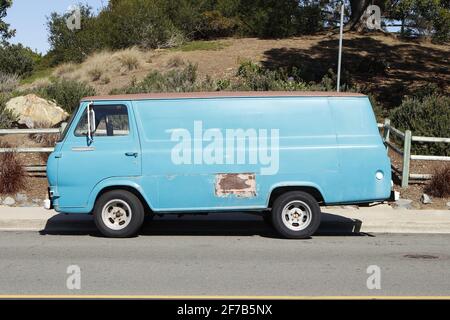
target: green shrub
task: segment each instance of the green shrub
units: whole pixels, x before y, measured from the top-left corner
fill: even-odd
[[[157,71],[153,71],[146,76],[141,82],[136,82],[134,79],[128,87],[118,90],[113,90],[112,93],[140,93],[163,92],[190,92],[200,90],[204,91],[208,89],[202,83],[197,81],[197,66],[190,63],[187,66],[181,69],[177,68],[169,71],[165,73],[161,73]]]
[[[238,82],[232,86],[234,90],[266,91],[272,90],[275,91],[298,91],[307,90],[308,86],[305,82],[298,78],[296,68],[292,69],[290,72],[285,69],[272,70],[266,69],[261,66],[250,61],[247,61],[240,64],[237,72]]]
[[[421,100],[426,97],[434,94],[438,94],[442,93],[440,88],[434,83],[425,83],[427,84],[421,86],[413,91],[412,93],[412,97],[416,98]]]
[[[35,60],[32,58],[36,55],[31,49],[24,47],[20,44],[7,44],[5,45],[0,45],[0,72],[8,74],[16,74],[20,76],[27,76],[31,74],[35,66]]]
[[[86,96],[90,96],[95,95],[95,89],[91,87],[85,83],[72,80],[67,80],[64,79],[60,80],[56,80],[51,83],[43,88],[39,90],[38,94],[44,98],[48,99],[53,100],[60,106],[69,113],[70,113],[79,105],[80,99]]]
[[[210,10],[202,13],[202,32],[208,35],[208,37],[224,37],[233,35],[236,31],[239,25],[238,19],[234,17],[227,17],[223,15],[223,13],[218,10]]]
[[[6,95],[0,94],[0,128],[6,129],[9,128],[13,127],[13,125],[18,119],[17,115],[14,114],[10,111],[5,108],[6,102],[8,101],[9,97]]]
[[[49,41],[51,48],[47,55],[49,60],[47,64],[54,66],[63,62],[81,62],[90,54],[96,50],[107,47],[107,40],[105,39],[108,34],[107,26],[103,26],[100,20],[96,18],[91,7],[81,4],[80,9],[82,29],[72,31],[67,27],[66,20],[70,15],[70,13],[59,14],[54,12],[48,17],[47,26],[49,34]]]
[[[394,126],[402,130],[411,130],[413,135],[421,136],[444,137],[450,137],[450,97],[436,94],[433,94],[422,99],[414,98],[406,98],[398,108],[394,109],[391,113],[391,121]],[[413,142],[412,147],[413,153],[420,154],[430,154],[435,155],[450,156],[450,145],[441,143],[423,143]]]

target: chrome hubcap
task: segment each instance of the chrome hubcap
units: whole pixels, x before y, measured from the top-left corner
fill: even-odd
[[[124,201],[119,199],[115,199],[110,201],[103,207],[102,214],[102,220],[107,227],[113,230],[121,230],[125,228],[130,223],[132,215],[132,211],[129,205]]]
[[[303,230],[308,227],[311,222],[312,218],[312,213],[310,207],[304,202],[299,200],[295,200],[290,202],[283,208],[282,213],[282,220],[284,225],[289,229],[294,231],[298,231]]]

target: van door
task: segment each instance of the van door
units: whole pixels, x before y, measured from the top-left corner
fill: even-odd
[[[95,102],[93,108],[95,115],[95,130],[92,141],[87,140],[87,123],[86,108],[89,103],[83,103],[77,119],[72,126],[62,147],[58,164],[58,181],[59,207],[86,207],[91,190],[101,181],[113,177],[128,177],[141,175],[141,165],[140,146],[133,115],[133,111],[129,102]]]

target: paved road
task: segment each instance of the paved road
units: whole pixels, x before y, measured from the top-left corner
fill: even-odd
[[[305,240],[278,240],[262,222],[229,221],[220,224],[216,221],[200,220],[196,221],[156,221],[146,228],[140,236],[132,239],[105,239],[96,234],[45,234],[34,232],[0,232],[0,294],[119,294],[162,295],[450,295],[450,235],[384,235],[336,236],[324,234]],[[381,290],[369,290],[366,285],[367,267],[375,264],[381,268]],[[81,269],[81,290],[68,290],[66,286],[68,265],[78,265]],[[429,255],[424,257],[405,257],[405,255]]]

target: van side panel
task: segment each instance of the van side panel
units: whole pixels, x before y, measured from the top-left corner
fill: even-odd
[[[342,199],[337,140],[331,108],[326,97],[252,97],[244,98],[146,100],[133,102],[142,150],[142,188],[151,201],[153,211],[209,210],[226,209],[250,209],[265,208],[272,190],[278,186],[313,186],[319,189],[327,202],[336,202]],[[271,155],[265,146],[270,147],[276,140],[279,145],[279,155],[263,158],[258,153],[256,159],[250,160],[250,151],[257,150],[256,146]],[[235,152],[232,156],[224,150],[224,154],[216,153],[218,149],[213,147],[222,145],[225,149],[230,143],[235,143]],[[229,138],[226,130],[231,130],[236,133],[240,128],[245,135],[235,139]],[[190,150],[190,155],[183,154],[183,163],[176,157],[182,145]],[[214,150],[214,163],[210,163],[204,152]],[[237,162],[238,152],[246,155],[245,163]],[[190,140],[184,139],[190,135]]]
[[[391,188],[391,172],[390,161],[376,124],[376,120],[369,99],[367,98],[348,98],[329,98],[329,102],[334,116],[339,149],[340,168],[341,182],[336,190],[338,197],[338,202],[351,202],[381,200],[389,197]],[[378,180],[375,176],[378,170],[384,174],[384,179]]]

